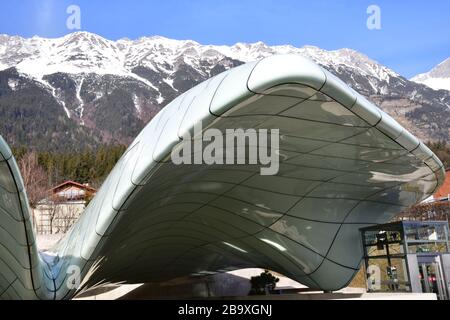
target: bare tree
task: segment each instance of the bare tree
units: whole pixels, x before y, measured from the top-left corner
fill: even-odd
[[[399,220],[405,219],[418,220],[449,220],[450,216],[450,201],[443,201],[441,202],[433,202],[422,204],[417,204],[411,207],[406,210],[395,219]]]
[[[25,187],[27,192],[29,203],[32,208],[35,208],[39,201],[48,196],[48,191],[49,187],[47,175],[43,167],[40,164],[39,166],[37,154],[34,150],[23,155],[18,164],[21,172]]]
[[[57,214],[58,209],[58,205],[54,202],[52,202],[48,204],[48,210],[46,211],[48,227],[49,228],[48,230],[50,234],[54,234],[54,221]]]
[[[81,206],[79,207],[73,204],[61,204],[61,209],[56,219],[55,220],[56,233],[66,233],[78,219],[82,211]]]
[[[34,219],[38,218],[37,225],[37,229],[38,234],[54,234],[55,228],[55,220],[57,220],[57,216],[59,211],[60,211],[59,204],[55,202],[53,197],[47,199],[44,202],[40,203],[36,206],[36,210],[39,212]]]

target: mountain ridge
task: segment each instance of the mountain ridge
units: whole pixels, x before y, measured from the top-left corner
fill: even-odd
[[[78,134],[83,137],[78,143],[92,147],[107,143],[129,143],[148,121],[163,107],[181,93],[212,76],[243,63],[260,59],[275,54],[300,54],[320,64],[395,118],[415,135],[424,140],[450,139],[450,91],[436,91],[426,86],[408,80],[389,68],[371,59],[367,55],[348,48],[329,51],[313,46],[294,47],[290,45],[269,46],[261,42],[249,44],[237,42],[234,46],[216,45],[204,45],[191,40],[173,40],[161,36],[143,37],[135,40],[123,39],[113,41],[89,32],[76,32],[63,37],[50,39],[37,37],[27,38],[16,36],[0,35],[0,119],[14,124],[0,126],[0,133],[16,144],[30,143],[34,148],[44,148],[32,138],[34,132],[39,136],[49,136],[46,127],[34,127],[29,123],[37,120],[30,116],[40,110],[42,124],[53,128],[55,137],[47,148],[62,148],[67,144],[61,131],[72,137],[71,143],[76,143]],[[49,123],[45,123],[45,115],[48,109],[59,115]],[[28,132],[29,139],[22,138],[21,130]],[[52,107],[46,108],[50,102],[53,96]],[[15,98],[23,102],[18,106]]]
[[[58,38],[43,38],[39,37],[25,38],[14,36],[0,35],[0,61],[4,68],[16,66],[25,73],[39,77],[45,74],[49,74],[57,72],[78,73],[84,68],[89,72],[122,75],[130,75],[123,70],[129,71],[133,67],[138,65],[152,68],[154,63],[174,62],[182,56],[192,63],[196,57],[201,56],[211,60],[218,60],[227,57],[244,62],[254,61],[273,54],[284,54],[291,53],[304,55],[318,62],[325,63],[338,62],[344,65],[349,59],[356,58],[353,63],[346,63],[350,67],[357,67],[354,62],[366,62],[361,71],[371,75],[386,76],[386,74],[399,77],[397,73],[362,54],[352,49],[346,48],[328,51],[315,46],[308,45],[298,48],[291,45],[281,45],[269,46],[260,41],[253,43],[245,43],[239,42],[231,46],[219,45],[204,45],[192,40],[175,40],[160,36],[142,37],[135,40],[128,40],[122,39],[115,41],[108,40],[95,34],[87,32],[77,32]],[[53,56],[61,53],[58,49],[62,47],[66,50],[66,59],[77,60],[77,54],[87,54],[87,49],[94,49],[98,57],[86,56],[91,65],[83,65],[72,63],[65,65],[61,63],[66,61],[49,60],[44,70],[37,67],[29,65],[29,61],[45,63],[42,57],[35,58],[40,53]],[[1,56],[1,44],[6,40],[14,39],[16,47],[16,53],[20,52],[16,59]],[[99,63],[98,59],[99,55],[108,61],[96,69],[92,66],[93,62]],[[161,56],[159,49],[160,47],[173,51]],[[162,56],[165,61],[158,61]],[[98,47],[104,51],[99,52]]]

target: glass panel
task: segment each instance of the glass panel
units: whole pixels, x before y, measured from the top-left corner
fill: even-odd
[[[321,98],[318,100],[326,100],[327,98],[325,95],[308,86],[297,84],[281,84],[283,85],[278,85],[267,90],[263,94],[267,95],[286,96],[312,100],[312,99]]]
[[[409,243],[408,246],[408,253],[418,253],[439,252],[447,252],[447,247],[446,242],[439,242],[435,243],[414,244]]]
[[[353,136],[366,130],[366,128],[339,125],[335,124],[318,122],[299,119],[286,117],[273,116],[267,117],[265,122],[260,124],[254,128],[277,129],[282,128],[281,134],[287,134],[287,135],[310,139],[325,140],[331,142],[336,142]]]
[[[299,165],[307,167],[312,167],[333,170],[351,171],[362,170],[366,170],[363,168],[367,167],[368,162],[365,162],[353,159],[347,159],[332,157],[327,157],[319,155],[308,154],[304,154],[287,162],[295,165]]]
[[[404,254],[403,243],[401,232],[397,230],[393,230],[391,231],[366,231],[364,238],[367,252],[367,256],[371,257],[376,256],[394,255],[399,254]]]
[[[446,229],[445,225],[441,224],[425,223],[421,222],[420,224],[410,223],[405,224],[405,235],[407,240],[414,240],[418,241],[422,240],[425,241],[433,241],[440,240],[447,241]]]
[[[303,99],[292,97],[281,96],[259,95],[254,95],[254,96],[241,103],[235,107],[233,109],[231,112],[227,112],[224,116],[226,117],[246,115],[250,115],[259,114],[259,115],[266,114],[266,115],[277,114],[301,102]]]
[[[250,204],[239,200],[224,196],[212,200],[208,205],[218,209],[221,209],[227,212],[233,213],[244,218],[244,220],[250,220],[256,223],[261,226],[268,226],[274,223],[278,219],[283,215],[274,211]],[[228,216],[234,218],[227,222],[231,224],[234,223],[238,224],[247,230],[247,226],[241,222],[234,216]]]
[[[262,189],[280,194],[289,195],[302,196],[307,194],[313,189],[321,183],[319,182],[307,180],[301,180],[294,178],[283,177],[275,176],[269,176],[255,175],[241,184],[249,187]]]
[[[387,259],[370,259],[368,265],[368,289],[369,292],[381,291],[382,292],[402,291],[407,292],[411,290],[405,259],[394,258],[388,263]]]
[[[357,200],[365,200],[369,196],[376,193],[382,189],[374,186],[357,186],[346,184],[328,182],[320,185],[307,195],[311,197],[334,198],[341,198]]]
[[[348,159],[355,159],[364,161],[379,162],[385,161],[397,158],[407,153],[407,150],[400,150],[384,149],[369,147],[350,145],[344,144],[334,143],[311,153],[314,154],[328,156],[336,156]]]
[[[266,229],[256,235],[259,241],[260,252],[265,252],[266,256],[272,252],[275,252],[280,254],[296,265],[298,269],[295,273],[299,274],[302,272],[308,274],[316,270],[322,261],[323,257],[300,244],[295,242],[284,236]]]
[[[371,201],[361,201],[357,206],[353,208],[349,215],[346,219],[346,223],[351,223],[360,222],[376,224],[391,220],[398,213],[402,212],[406,207],[389,204],[379,203]]]
[[[360,127],[368,126],[368,124],[349,110],[338,103],[333,101],[332,102],[314,101],[307,100],[281,113],[283,115],[303,119],[333,123],[350,126],[362,126]]]
[[[317,168],[313,167],[314,163],[309,166],[304,166],[287,164],[283,162],[281,163],[278,175],[281,176],[289,177],[297,179],[308,180],[314,180],[327,181],[335,177],[340,174],[340,172],[332,170]]]
[[[303,153],[307,153],[327,145],[331,142],[316,140],[318,139],[310,139],[293,136],[288,135],[284,134],[280,136],[280,149],[285,150],[297,151]]]
[[[339,224],[328,223],[324,223],[309,221],[287,216],[285,216],[269,227],[273,230],[303,245],[316,252],[325,256],[331,245],[334,237],[339,227]]]
[[[328,259],[343,266],[355,269],[359,269],[360,262],[363,255],[363,251],[362,242],[358,231],[361,227],[368,226],[363,224],[343,224],[339,230],[337,235],[333,241],[332,246],[327,254]]]
[[[352,208],[357,204],[357,200],[337,199],[311,198],[305,198],[297,203],[288,213],[289,215],[298,217],[320,221],[333,222],[338,223],[342,223],[345,217]]]
[[[298,199],[299,198],[295,196],[285,195],[268,191],[254,189],[247,187],[241,186],[237,186],[226,193],[225,196],[242,201],[257,207],[271,211],[281,212],[283,213],[293,206]]]
[[[386,139],[386,135],[375,128],[371,128],[358,135],[349,138],[345,140],[345,143],[363,146],[372,147],[391,149],[395,149],[404,150],[401,146],[394,141],[390,139]]]

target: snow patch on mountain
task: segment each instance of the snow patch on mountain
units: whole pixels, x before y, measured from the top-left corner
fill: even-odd
[[[19,80],[15,79],[8,79],[8,85],[12,91],[16,91],[17,89],[18,84],[19,86]]]
[[[80,119],[80,124],[83,125],[84,125],[83,117],[84,107],[84,102],[81,96],[81,90],[83,85],[84,79],[85,78],[81,78],[80,82],[78,84],[77,82],[76,97],[80,104],[79,105],[76,109]]]
[[[142,109],[140,104],[139,97],[135,94],[134,93],[132,97],[133,99],[134,106],[138,115],[140,115],[142,113]]]
[[[173,86],[174,80],[172,79],[163,79],[164,82],[170,86],[170,87],[176,91],[178,91],[174,86],[174,84]]]
[[[57,90],[48,82],[46,80],[40,79],[41,80],[37,82],[41,84],[53,95],[53,96],[58,103],[62,106],[68,118],[71,118],[71,115],[69,110],[66,106],[66,104],[64,100],[57,94]]]
[[[418,83],[421,83],[435,90],[439,90],[441,89],[450,91],[450,77],[448,78],[423,78],[425,79],[417,78],[412,78],[411,81],[414,81]]]

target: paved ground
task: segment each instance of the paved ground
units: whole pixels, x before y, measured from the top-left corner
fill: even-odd
[[[247,294],[250,289],[249,279],[253,276],[260,274],[264,269],[251,268],[198,278],[182,278],[160,284],[131,284],[105,287],[80,294],[76,299],[97,300],[132,299],[172,299],[177,298],[182,299],[197,298],[212,299],[243,299],[247,300],[258,299],[277,300],[281,299],[294,300],[345,300],[349,299],[372,300],[436,300],[436,294],[389,293],[366,293],[365,288],[354,288],[348,287],[333,293],[313,292],[303,285],[281,275],[277,275],[280,280],[277,284],[277,288],[282,290],[283,294],[264,296],[248,296]],[[52,235],[37,235],[37,243],[39,250],[48,250],[61,238],[63,234],[54,234]]]
[[[55,244],[56,244],[59,239],[61,239],[64,234],[49,234],[47,235],[37,235],[36,239],[36,243],[39,250],[44,251],[48,250],[49,249]]]
[[[436,294],[423,293],[419,294],[413,293],[362,293],[360,288],[345,288],[344,290],[332,293],[314,292],[305,292],[289,294],[282,294],[262,296],[248,296],[226,297],[221,297],[205,298],[208,299],[239,300],[437,300]],[[116,289],[96,295],[81,296],[76,298],[78,300],[114,300],[118,299],[123,300],[135,299],[139,300],[146,299],[158,299],[157,297],[148,295],[148,290],[146,290],[146,285],[140,284],[135,285],[126,285],[118,286]],[[178,299],[178,297],[172,297],[172,299]]]
[[[102,292],[98,291],[84,294],[76,298],[79,299],[96,299],[100,300],[121,299],[187,299],[191,298],[210,299],[243,300],[261,299],[266,300],[378,300],[436,300],[436,294],[390,293],[366,293],[365,288],[356,288],[348,287],[333,293],[324,293],[320,291],[312,291],[306,287],[288,278],[277,275],[280,279],[277,288],[282,290],[282,294],[278,294],[265,296],[248,296],[249,287],[249,277],[262,273],[262,269],[252,268],[199,278],[188,278],[176,279],[167,283],[159,284],[146,284],[124,285],[113,287],[107,292]]]

